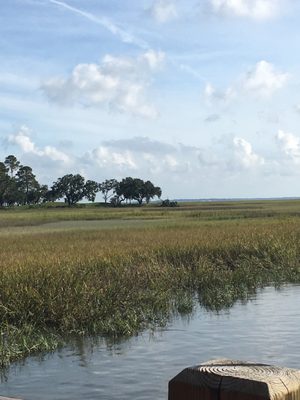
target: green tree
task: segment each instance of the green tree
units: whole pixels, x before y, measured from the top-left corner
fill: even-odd
[[[44,202],[48,201],[45,199],[47,199],[47,195],[49,191],[48,185],[40,185],[39,194],[39,202]]]
[[[97,192],[100,190],[99,185],[98,183],[92,180],[87,180],[84,187],[84,197],[88,199],[90,201],[94,202],[96,197]]]
[[[115,191],[119,199],[119,203],[125,200],[130,201],[138,197],[139,188],[142,181],[142,180],[136,178],[136,179],[131,177],[127,177],[121,180],[118,184]]]
[[[17,171],[20,165],[20,163],[14,155],[10,155],[6,157],[4,163],[8,169],[10,173],[11,178],[12,177],[14,176],[14,172]]]
[[[162,193],[162,191],[160,187],[156,187],[152,182],[148,180],[149,181],[144,182],[143,190],[143,194],[146,200],[147,204],[151,201],[149,200],[153,198],[156,196],[159,198],[161,197]]]
[[[99,188],[103,196],[106,205],[108,200],[108,199],[112,197],[114,195],[114,191],[115,191],[118,185],[118,181],[115,179],[108,179],[103,182],[99,184]]]
[[[54,182],[52,187],[52,191],[54,195],[57,199],[64,197],[69,206],[72,206],[85,197],[85,179],[79,174],[74,175],[72,174],[67,174],[60,178],[55,182]]]
[[[15,177],[12,178],[8,176],[8,180],[6,182],[6,189],[4,195],[4,203],[9,206],[12,206],[16,204],[22,204],[24,197],[23,193],[19,190]]]
[[[9,177],[7,173],[8,171],[8,170],[3,162],[0,162],[0,204],[1,208],[5,203],[6,201],[5,197],[7,190],[9,181]]]
[[[155,186],[149,181],[144,182],[144,181],[138,178],[126,177],[119,183],[116,189],[116,195],[119,197],[120,201],[129,200],[129,201],[133,200],[137,201],[141,206],[145,198],[148,204],[150,199],[156,196],[160,197],[162,193],[160,188]]]
[[[42,197],[42,201],[45,202],[53,202],[57,200],[59,198],[55,192],[54,193],[53,186],[50,190],[49,188],[45,193],[43,193]]]
[[[0,162],[0,176],[2,176],[7,175],[8,169],[5,164],[6,163]]]
[[[30,204],[33,200],[35,192],[39,189],[39,184],[34,175],[31,167],[27,166],[22,166],[22,164],[16,174],[16,181],[18,189],[21,193],[22,194],[21,199],[21,203],[26,204]]]
[[[37,204],[43,201],[44,201],[46,195],[48,191],[48,186],[46,185],[40,185],[37,181],[36,184],[28,193],[28,198],[27,196],[28,204]]]

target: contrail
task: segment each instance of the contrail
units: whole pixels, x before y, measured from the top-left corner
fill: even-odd
[[[136,37],[130,33],[118,27],[116,24],[106,17],[98,17],[91,13],[82,10],[72,6],[65,2],[60,0],[48,0],[48,2],[56,5],[60,7],[64,8],[93,22],[103,27],[121,40],[122,42],[136,45],[138,47],[144,50],[148,50],[152,47],[148,43]],[[197,80],[206,81],[206,78],[202,76],[196,71],[188,65],[184,64],[179,64],[174,60],[170,56],[169,60],[173,66],[183,71],[197,79]]]
[[[150,46],[144,41],[137,38],[133,35],[120,28],[112,22],[112,21],[105,17],[97,17],[91,13],[82,10],[74,7],[62,1],[56,0],[49,0],[50,3],[55,4],[81,16],[105,28],[109,31],[114,35],[120,38],[122,42],[127,43],[133,44],[143,49],[149,49]]]
[[[181,70],[182,70],[186,72],[190,75],[199,80],[206,82],[207,80],[207,78],[206,78],[193,68],[190,66],[186,64],[179,64],[180,71]]]

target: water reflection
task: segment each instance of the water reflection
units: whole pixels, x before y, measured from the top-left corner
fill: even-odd
[[[245,302],[238,301],[232,308],[214,313],[196,305],[192,314],[174,317],[166,326],[155,331],[148,331],[136,337],[116,342],[102,338],[75,339],[70,342],[69,346],[52,354],[41,357],[33,357],[11,367],[6,376],[6,381],[2,382],[0,393],[7,396],[18,396],[26,400],[67,400],[71,399],[109,400],[122,399],[161,400],[167,398],[167,382],[185,367],[214,358],[225,357],[300,368],[300,311],[299,306],[300,286],[285,286],[280,289],[266,288]]]

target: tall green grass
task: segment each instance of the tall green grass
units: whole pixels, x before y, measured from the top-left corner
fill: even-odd
[[[54,231],[37,231],[6,233],[3,227],[0,238],[0,320],[1,324],[0,363],[4,365],[15,359],[36,351],[48,351],[54,349],[70,335],[90,335],[99,334],[111,336],[132,335],[145,328],[165,324],[175,312],[191,312],[195,296],[206,309],[215,310],[230,306],[239,299],[246,300],[257,288],[272,284],[279,285],[286,282],[300,283],[299,251],[300,247],[300,220],[296,217],[291,218],[290,213],[297,211],[289,205],[285,211],[283,205],[270,204],[269,208],[280,209],[280,217],[240,218],[221,219],[222,214],[233,212],[227,209],[214,211],[221,214],[214,220],[195,216],[191,206],[184,207],[158,224],[117,225],[112,229],[81,229]],[[127,218],[127,213],[152,213],[157,211],[127,210],[116,211],[119,218]],[[67,212],[67,219],[78,210],[62,210]],[[268,213],[268,207],[264,205],[264,212]]]

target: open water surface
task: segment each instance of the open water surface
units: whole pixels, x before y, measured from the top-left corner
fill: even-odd
[[[13,396],[28,400],[147,400],[167,400],[167,382],[184,368],[215,358],[230,358],[291,367],[300,369],[300,286],[286,286],[278,290],[269,287],[259,291],[257,295],[245,304],[238,302],[231,309],[218,313],[211,313],[198,306],[192,315],[175,318],[167,327],[153,333],[147,332],[123,342],[109,344],[100,338],[96,340],[87,339],[82,340],[43,358],[39,357],[32,357],[20,364],[14,364],[2,379],[0,390],[2,396]]]

